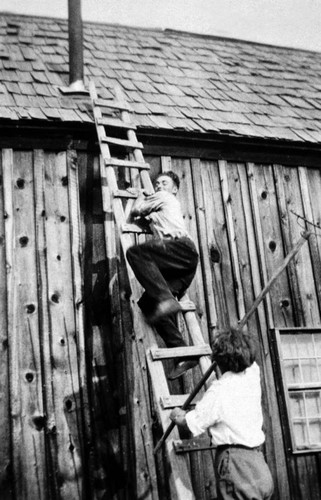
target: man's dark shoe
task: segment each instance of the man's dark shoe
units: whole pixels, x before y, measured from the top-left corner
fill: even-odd
[[[176,313],[181,310],[181,307],[177,301],[173,298],[174,299],[167,299],[158,303],[155,309],[151,315],[147,317],[147,319],[150,324],[154,324],[155,323],[162,318],[169,315]]]
[[[168,379],[170,380],[174,380],[182,376],[188,370],[193,368],[198,364],[198,360],[187,360],[179,362],[172,372],[169,374]]]

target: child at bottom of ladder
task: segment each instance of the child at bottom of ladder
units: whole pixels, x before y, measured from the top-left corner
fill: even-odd
[[[261,398],[260,369],[255,360],[256,349],[253,337],[236,329],[217,333],[212,346],[212,358],[216,363],[216,369],[217,381],[215,379],[193,411],[188,412],[176,407],[171,413],[171,418],[176,425],[187,427],[195,437],[208,430],[211,435],[212,443],[217,446],[215,462],[215,471],[218,500],[225,500],[231,499],[266,500],[271,498],[273,491],[273,483],[271,474],[261,449],[265,439],[262,429],[263,421]]]

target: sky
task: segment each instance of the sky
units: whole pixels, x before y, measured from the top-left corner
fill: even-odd
[[[81,0],[83,20],[144,27],[159,28],[167,28],[231,38],[236,38],[275,45],[306,49],[321,52],[321,0]],[[68,0],[0,0],[0,12],[6,12],[64,18],[68,17]]]

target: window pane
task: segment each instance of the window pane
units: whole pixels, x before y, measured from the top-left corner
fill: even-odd
[[[299,383],[302,382],[299,367],[299,363],[297,359],[293,360],[284,361],[284,364],[285,376],[287,384],[295,383]]]
[[[299,357],[315,357],[314,351],[314,347],[312,341],[312,335],[310,334],[300,334],[296,336],[297,347],[298,346]]]
[[[313,391],[309,392],[306,392],[305,397],[306,407],[307,417],[321,417],[321,402],[320,391]]]
[[[286,334],[288,335],[281,335],[282,352],[283,358],[284,359],[298,358],[298,351],[297,346],[295,341],[295,337],[294,335],[290,335]]]
[[[282,366],[284,388],[288,393],[287,407],[293,441],[293,449],[301,450],[316,449],[321,448],[321,328],[317,329],[308,329],[302,328],[295,330],[279,331],[280,335],[280,342],[278,346],[280,350],[280,359]]]
[[[298,447],[307,446],[308,442],[307,437],[307,427],[305,422],[301,422],[299,421],[297,422],[293,422],[293,428],[296,446]]]
[[[315,359],[301,359],[301,371],[302,369],[303,382],[314,382],[318,381],[318,377],[316,361]]]
[[[291,392],[289,396],[290,398],[290,405],[291,417],[293,418],[304,417],[305,415],[305,410],[304,403],[303,392]]]
[[[321,441],[321,419],[319,420],[314,420],[309,422],[309,430],[310,444],[313,445],[320,445]]]
[[[314,340],[315,344],[316,356],[317,356],[321,357],[321,334],[314,334]]]

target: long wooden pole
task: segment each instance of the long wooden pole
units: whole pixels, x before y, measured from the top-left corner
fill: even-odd
[[[241,330],[247,322],[250,317],[254,312],[257,308],[260,303],[273,285],[276,280],[283,271],[288,265],[298,252],[306,241],[308,240],[312,233],[308,231],[304,231],[301,235],[301,237],[298,241],[295,246],[291,251],[286,257],[281,265],[272,276],[264,288],[255,300],[249,311],[247,312],[239,323],[237,329]]]
[[[281,265],[272,276],[264,288],[258,296],[249,310],[240,321],[237,328],[240,331],[245,325],[249,319],[256,310],[258,306],[269,291],[279,276],[292,260],[299,251],[305,242],[308,240],[312,233],[308,231],[304,231],[295,246],[286,257]],[[211,374],[215,370],[216,362],[214,361],[197,384],[182,406],[183,411],[188,407]],[[167,428],[154,449],[154,453],[156,454],[163,444],[175,426],[175,423],[172,421]]]
[[[187,408],[206,381],[214,370],[217,362],[213,362],[197,384],[182,406],[183,411]],[[156,454],[157,452],[161,447],[175,426],[176,425],[172,420],[171,422],[167,428],[157,444],[154,449],[154,453]]]

